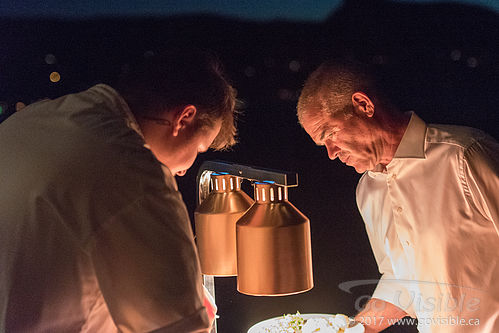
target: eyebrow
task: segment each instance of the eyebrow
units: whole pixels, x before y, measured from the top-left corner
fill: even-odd
[[[321,143],[316,143],[317,146],[322,146],[324,145],[323,141],[324,141],[326,135],[327,129],[323,128],[320,133],[319,138],[319,142]]]
[[[319,139],[320,144],[315,143],[319,146],[321,146],[325,145],[324,141],[328,132],[336,133],[339,129],[338,126],[334,125],[336,126],[332,126],[332,128],[322,128],[320,131]]]

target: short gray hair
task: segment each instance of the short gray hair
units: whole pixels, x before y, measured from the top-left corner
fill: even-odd
[[[297,116],[301,124],[304,115],[312,112],[312,110],[329,114],[333,114],[342,111],[347,118],[352,115],[352,110],[351,96],[356,92],[361,91],[367,94],[375,93],[375,79],[372,70],[369,66],[356,62],[339,59],[335,59],[323,63],[308,77],[301,92],[298,102],[297,109]]]

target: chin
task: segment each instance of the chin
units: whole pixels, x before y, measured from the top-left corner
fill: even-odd
[[[366,171],[368,170],[364,168],[360,169],[362,168],[356,168],[354,167],[356,172],[360,174],[362,174]]]
[[[361,174],[367,171],[368,169],[367,167],[363,166],[358,166],[352,165],[352,166],[355,170],[357,173]]]

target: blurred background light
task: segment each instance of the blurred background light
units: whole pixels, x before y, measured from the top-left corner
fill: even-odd
[[[56,83],[60,81],[61,77],[59,73],[57,72],[54,72],[50,73],[50,74],[49,78],[51,82]]]
[[[467,63],[468,67],[472,68],[476,68],[478,65],[478,61],[476,57],[470,57],[467,59]]]
[[[460,50],[456,49],[454,50],[452,50],[450,56],[453,61],[459,61],[461,59],[461,55],[462,55]]]
[[[249,66],[245,68],[244,72],[247,77],[251,77],[255,76],[256,72],[255,68],[251,66]]]
[[[293,92],[288,89],[279,89],[278,91],[278,95],[279,99],[286,101],[289,101],[293,99]]]
[[[149,50],[145,52],[143,56],[145,57],[143,58],[147,58],[145,59],[153,57],[156,54],[151,50]]]
[[[301,67],[300,63],[296,60],[292,60],[289,64],[289,69],[294,72],[298,72],[299,71]]]
[[[274,66],[275,62],[273,58],[272,58],[269,57],[264,59],[264,65],[268,68],[270,68]]]
[[[372,59],[372,63],[377,65],[381,65],[386,63],[386,58],[382,55],[375,55]]]
[[[46,63],[46,64],[51,65],[55,64],[57,61],[57,60],[54,54],[46,54],[44,59]]]
[[[26,107],[26,104],[25,103],[18,101],[20,102],[18,102],[15,104],[15,108],[16,112],[20,111],[21,110],[25,107]]]

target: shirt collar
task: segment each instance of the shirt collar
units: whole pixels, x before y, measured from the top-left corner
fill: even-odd
[[[380,164],[376,165],[375,169],[368,171],[368,175],[374,178],[379,174],[386,174],[388,167],[393,165],[393,159],[414,158],[425,158],[425,153],[424,151],[426,135],[426,123],[413,112],[407,112],[411,117],[408,125],[391,162],[386,167]]]
[[[89,90],[97,92],[102,96],[105,96],[106,100],[105,102],[109,104],[111,111],[121,116],[125,119],[127,126],[139,134],[145,142],[144,136],[136,119],[125,100],[123,98],[116,90],[109,86],[105,84],[97,84],[89,89]],[[175,179],[169,168],[159,161],[158,161],[161,165],[161,167],[165,175],[165,181],[176,190],[178,190],[177,184]],[[144,147],[150,150],[150,146],[144,142]]]
[[[126,122],[128,127],[132,129],[140,135],[144,140],[144,136],[136,119],[125,100],[123,98],[116,90],[109,86],[105,84],[97,84],[89,89],[97,92],[102,95],[106,97],[109,103],[111,103],[111,110],[124,118]]]
[[[399,145],[395,153],[394,158],[425,158],[425,154],[424,150],[425,146],[426,128],[426,123],[413,112],[408,112],[411,116],[410,120],[405,132]]]

